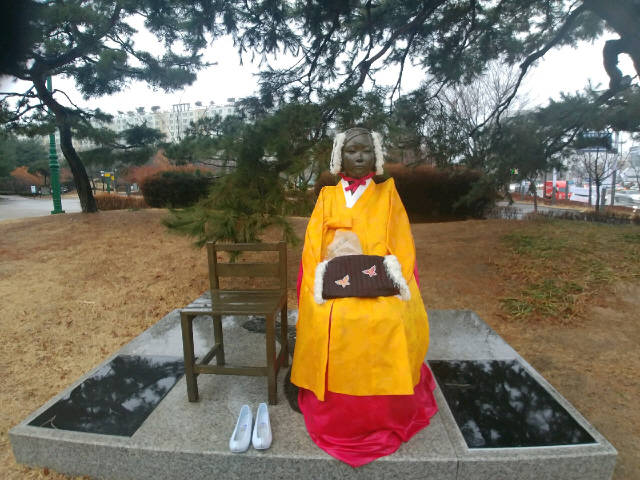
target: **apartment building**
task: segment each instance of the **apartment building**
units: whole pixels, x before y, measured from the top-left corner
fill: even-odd
[[[125,112],[119,111],[110,124],[103,124],[119,133],[133,126],[145,124],[150,128],[154,128],[164,133],[166,142],[178,142],[185,137],[185,133],[191,123],[203,117],[213,118],[217,114],[223,118],[236,113],[235,99],[230,99],[226,105],[216,105],[212,103],[207,106],[196,105],[193,109],[190,103],[174,104],[170,110],[162,110],[157,107],[151,107],[152,111],[138,108],[134,110]],[[75,149],[81,151],[96,148],[95,144],[89,140],[73,139]],[[56,129],[56,144],[58,156],[62,155],[60,147],[59,133]],[[43,137],[43,143],[49,146],[49,136]]]
[[[197,106],[191,109],[191,104],[187,103],[173,105],[171,110],[147,112],[120,112],[114,119],[112,127],[118,132],[122,131],[132,126],[141,125],[145,122],[149,128],[156,128],[165,134],[165,140],[169,142],[177,142],[183,139],[186,131],[192,121],[194,122],[203,117],[213,117],[218,114],[223,118],[236,112],[236,108],[233,103],[222,105]]]

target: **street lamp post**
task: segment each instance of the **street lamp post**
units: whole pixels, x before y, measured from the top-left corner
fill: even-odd
[[[50,143],[49,162],[51,181],[51,189],[54,209],[50,212],[53,214],[66,213],[62,210],[61,199],[61,195],[59,171],[59,165],[56,148],[55,136],[55,132],[50,135]],[[52,80],[50,75],[47,79],[47,89],[52,93]]]

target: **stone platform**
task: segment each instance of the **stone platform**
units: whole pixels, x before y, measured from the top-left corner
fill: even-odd
[[[271,448],[265,451],[249,450],[241,454],[230,453],[227,445],[241,406],[249,403],[255,415],[259,402],[266,402],[266,378],[204,375],[198,377],[200,400],[196,403],[188,402],[184,376],[169,390],[132,436],[106,435],[28,425],[61,400],[67,401],[86,379],[104,376],[105,365],[120,355],[182,357],[182,347],[179,313],[174,311],[131,342],[119,352],[65,390],[10,431],[10,438],[17,461],[27,465],[47,467],[69,475],[88,475],[93,478],[138,480],[236,478],[268,479],[275,478],[362,479],[407,478],[477,480],[537,479],[602,480],[611,478],[617,453],[613,447],[524,360],[472,311],[429,311],[431,346],[426,360],[516,361],[526,373],[538,382],[590,437],[591,443],[562,446],[545,446],[510,448],[469,448],[441,389],[434,391],[440,410],[427,427],[392,455],[355,469],[333,458],[315,446],[307,434],[302,415],[293,410],[285,395],[284,372],[279,375],[278,404],[269,408],[274,440]],[[228,364],[265,365],[264,335],[243,329],[246,318],[224,318],[226,356]],[[200,317],[194,323],[196,355],[203,355],[210,347],[212,331],[210,318]]]

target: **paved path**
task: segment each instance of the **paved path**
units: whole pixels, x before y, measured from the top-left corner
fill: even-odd
[[[37,197],[33,198],[29,197],[11,196],[0,195],[0,221],[9,219],[44,216],[50,215],[53,208],[52,196]],[[62,197],[62,209],[67,213],[81,212],[80,201],[76,194],[68,194]]]
[[[53,208],[53,202],[50,196],[33,198],[29,197],[10,196],[0,195],[0,221],[9,219],[20,218],[44,216],[50,215]],[[68,194],[62,197],[62,209],[67,213],[81,212],[80,202],[76,194]],[[520,210],[525,214],[533,211],[533,204],[515,202],[512,206]],[[560,210],[565,210],[560,207],[551,207],[539,205],[539,211]],[[498,202],[498,205],[507,206],[509,202]]]

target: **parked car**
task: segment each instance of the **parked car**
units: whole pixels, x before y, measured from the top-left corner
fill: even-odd
[[[591,195],[591,202],[589,202],[589,188],[585,187],[581,187],[572,186],[570,189],[570,198],[572,201],[584,203],[590,203],[591,205],[595,205],[597,196],[595,187],[592,188]],[[607,191],[604,198],[605,204],[610,204],[611,195],[609,191]],[[602,202],[602,198],[600,198],[600,202]]]
[[[615,193],[615,204],[623,206],[640,206],[640,190],[620,190]]]

